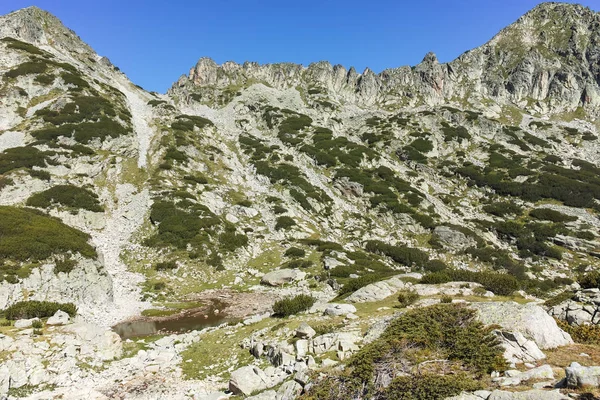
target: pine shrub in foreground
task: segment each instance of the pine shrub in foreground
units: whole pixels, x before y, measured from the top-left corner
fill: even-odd
[[[476,311],[458,304],[439,304],[433,306],[409,310],[391,322],[380,338],[365,346],[350,358],[343,370],[332,371],[322,378],[301,398],[305,400],[339,400],[353,398],[416,400],[441,400],[458,394],[462,391],[474,391],[486,386],[486,378],[491,371],[502,371],[506,369],[503,350],[490,327],[486,327],[476,319]]]

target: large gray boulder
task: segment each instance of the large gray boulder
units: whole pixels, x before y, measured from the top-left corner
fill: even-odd
[[[353,305],[349,304],[337,304],[333,303],[329,305],[328,305],[324,312],[324,315],[333,316],[340,316],[345,315],[356,312],[356,308]]]
[[[522,382],[532,380],[532,379],[539,380],[554,380],[554,374],[551,366],[546,364],[539,367],[533,368],[526,371],[522,372],[518,370],[509,370],[504,372],[504,377],[494,379],[494,381],[502,387],[507,386],[516,386],[521,384]]]
[[[412,286],[395,277],[384,281],[377,282],[367,285],[359,289],[350,295],[346,300],[353,303],[372,302],[382,300],[396,293],[400,290]]]
[[[281,385],[281,386],[277,392],[276,399],[279,400],[293,400],[299,396],[302,392],[303,388],[299,383],[293,380],[290,380]]]
[[[63,329],[74,334],[78,340],[91,347],[97,355],[105,361],[113,360],[122,356],[123,350],[122,342],[120,336],[115,332],[106,330],[99,326],[87,323],[75,323],[77,324],[68,325]]]
[[[305,339],[306,338],[311,338],[316,335],[316,331],[309,325],[305,322],[302,322],[298,328],[296,330],[295,335],[296,337]]]
[[[231,373],[229,384],[229,390],[235,394],[238,395],[248,396],[255,392],[267,389],[269,386],[269,379],[260,368],[252,366],[246,366],[236,370]]]
[[[245,400],[277,400],[277,394],[278,393],[273,390],[268,390],[253,396],[245,398],[247,399]]]
[[[576,362],[572,362],[570,366],[565,369],[566,377],[566,382],[568,387],[578,388],[586,386],[591,387],[596,387],[600,386],[600,366],[595,366],[585,367]]]
[[[473,393],[468,393],[464,392],[456,396],[451,397],[444,399],[447,400],[485,400],[489,398],[490,392],[486,391],[477,391]]]
[[[39,321],[41,320],[38,318],[32,318],[30,319],[20,319],[15,321],[14,326],[14,327],[18,329],[22,329],[31,328],[34,322]]]
[[[501,344],[504,349],[504,358],[510,363],[521,363],[538,361],[546,358],[546,355],[542,352],[534,341],[526,338],[519,332],[508,332],[499,330],[495,330],[494,332],[500,341]]]
[[[455,250],[462,250],[475,245],[476,244],[475,240],[467,236],[462,232],[447,226],[437,226],[433,232],[433,238],[439,242],[442,246],[448,249]]]
[[[6,396],[10,387],[10,370],[9,370],[7,365],[4,364],[0,366],[0,397]]]
[[[554,317],[565,321],[572,325],[580,326],[583,325],[595,325],[600,324],[600,289],[596,288],[591,288],[578,291],[571,300],[567,300],[559,304],[548,309],[548,313]]]
[[[292,269],[282,269],[278,270],[272,271],[262,276],[261,283],[272,286],[282,286],[287,283],[302,280],[307,275],[304,272]]]
[[[70,321],[70,315],[65,312],[61,310],[58,310],[55,314],[48,319],[46,324],[51,326],[60,325],[65,325],[69,323]]]
[[[492,392],[488,399],[489,400],[568,400],[570,397],[565,396],[556,390],[549,391],[536,389],[534,390],[519,392],[513,392],[498,390]]]
[[[574,343],[569,334],[565,332],[557,326],[556,321],[540,306],[532,303],[524,304],[519,304],[515,302],[488,302],[486,303],[474,303],[470,306],[478,310],[478,319],[486,325],[498,325],[507,331],[518,332],[524,336],[533,340],[540,349],[550,349]]]

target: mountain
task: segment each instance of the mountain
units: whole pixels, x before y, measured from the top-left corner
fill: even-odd
[[[264,398],[293,398],[305,390],[304,398],[395,398],[403,376],[448,357],[449,369],[432,367],[426,387],[443,386],[443,398],[497,384],[481,377],[504,369],[495,341],[521,349],[507,361],[540,361],[542,349],[573,343],[541,307],[508,302],[545,301],[577,341],[576,326],[598,321],[589,294],[574,291],[596,287],[594,271],[600,256],[599,101],[600,14],[576,4],[542,3],[481,46],[444,65],[430,52],[417,66],[362,73],[323,61],[309,65],[216,62],[204,57],[165,94],[150,93],[135,84],[52,15],[33,6],[0,17],[0,304],[6,318],[0,330],[0,393],[33,398],[220,398],[225,387],[242,396],[280,386],[278,394],[263,392]],[[486,356],[476,368],[465,354],[455,356],[437,342],[426,351],[406,336],[401,360],[366,352],[387,347],[397,325],[422,323],[471,327],[451,334]],[[379,371],[370,386],[363,374],[349,377],[326,368],[310,393],[303,370],[345,361],[346,371]],[[496,339],[474,321],[469,307],[428,305],[441,302],[469,303],[484,315],[488,299],[505,312],[493,314],[483,323],[502,326]],[[525,347],[516,324],[497,318],[523,311],[535,327],[523,329]],[[59,315],[27,330],[35,316],[50,317],[60,308],[74,315]],[[399,308],[412,308],[380,336]],[[346,378],[350,383],[336,395],[320,391],[329,386],[339,389]],[[59,318],[73,318],[73,324],[52,327]],[[546,329],[543,342],[530,330]],[[441,314],[463,322],[437,321]],[[564,310],[582,310],[576,318]]]
[[[169,93],[182,96],[202,96],[207,88],[222,89],[262,82],[279,89],[308,85],[323,88],[336,100],[356,103],[365,106],[383,106],[388,109],[449,104],[476,109],[486,109],[491,101],[502,106],[516,106],[529,112],[548,114],[573,110],[581,106],[598,107],[598,15],[588,8],[559,3],[551,5],[545,3],[532,10],[481,47],[467,52],[448,64],[440,64],[434,54],[428,53],[419,65],[386,70],[377,75],[367,68],[361,75],[352,68],[348,70],[339,65],[333,66],[326,62],[313,63],[307,67],[287,63],[261,66],[255,63],[234,64],[230,62],[218,67],[212,60],[204,58],[185,76],[178,81]]]

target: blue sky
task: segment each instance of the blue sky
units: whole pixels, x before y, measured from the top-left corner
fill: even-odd
[[[366,1],[348,0],[245,1],[239,0],[94,0],[1,0],[0,15],[33,4],[57,16],[100,54],[108,57],[136,83],[149,90],[164,92],[202,56],[209,56],[219,63],[231,60],[236,62],[255,61],[260,63],[293,62],[307,65],[312,62],[325,60],[348,67],[353,65],[360,73],[366,66],[378,73],[384,69],[419,63],[427,52],[434,51],[442,62],[453,60],[463,52],[486,42],[498,31],[541,2],[534,0],[426,0],[417,1],[397,0]],[[598,0],[577,1],[595,10],[600,9]]]

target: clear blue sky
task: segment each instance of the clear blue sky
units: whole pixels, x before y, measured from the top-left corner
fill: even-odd
[[[307,65],[312,62],[325,60],[348,67],[353,65],[360,73],[367,66],[376,72],[389,68],[419,63],[427,52],[434,51],[442,62],[451,61],[463,52],[486,42],[498,31],[541,2],[536,0],[383,0],[379,1],[349,0],[267,0],[261,1],[237,0],[0,0],[0,15],[33,4],[57,16],[100,54],[108,57],[136,83],[149,90],[164,92],[182,74],[187,73],[200,57],[209,56],[219,63],[231,60],[236,62],[255,61],[260,63],[293,62]],[[600,0],[577,1],[597,11],[600,7]]]

